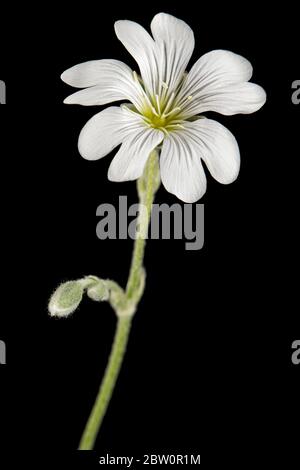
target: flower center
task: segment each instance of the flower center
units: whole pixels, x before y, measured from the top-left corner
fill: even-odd
[[[159,128],[163,128],[165,127],[167,123],[167,118],[164,116],[162,115],[158,116],[154,115],[150,118],[151,124],[150,122],[151,127],[159,129]]]
[[[136,112],[142,116],[147,126],[160,130],[167,134],[171,131],[182,128],[185,120],[186,120],[185,114],[183,111],[185,104],[192,99],[192,95],[180,100],[178,95],[185,76],[183,78],[182,82],[174,92],[169,93],[169,88],[167,84],[162,82],[159,94],[153,95],[147,91],[140,77],[134,71],[133,73],[135,82],[138,87],[141,94],[141,101],[134,112]]]
[[[181,108],[177,107],[174,103],[174,96],[172,95],[167,101],[162,100],[161,101],[157,95],[155,101],[149,99],[145,105],[141,113],[147,125],[150,127],[161,130],[166,133],[182,126],[182,122],[185,120],[181,112]]]

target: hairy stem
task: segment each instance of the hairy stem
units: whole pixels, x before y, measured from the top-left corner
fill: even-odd
[[[131,326],[131,317],[118,318],[117,327],[113,344],[107,367],[104,376],[99,392],[80,442],[79,450],[91,450],[94,446],[95,441],[113,392],[115,384],[117,380],[122,363],[125,352]]]
[[[135,310],[136,306],[135,304],[131,315],[117,313],[118,319],[116,331],[107,367],[94,405],[82,436],[79,446],[79,450],[92,450],[113,393],[119,374],[125,354],[132,321],[132,316]],[[141,209],[139,213],[138,224],[139,228],[137,237],[135,241],[130,271],[125,293],[125,302],[138,302],[140,298],[140,290],[143,279],[143,263],[146,237],[148,229],[155,192],[157,188],[158,160],[156,151],[153,151],[150,155],[143,175],[138,183],[139,194]]]
[[[140,203],[144,209],[139,212],[139,217],[138,221],[139,229],[139,234],[135,242],[131,266],[130,272],[127,284],[126,293],[129,300],[139,287],[141,278],[141,271],[143,264],[146,238],[151,214],[151,210],[156,190],[155,183],[157,167],[157,156],[155,151],[150,155],[144,176],[145,182],[144,180],[145,188],[141,195],[140,191]]]

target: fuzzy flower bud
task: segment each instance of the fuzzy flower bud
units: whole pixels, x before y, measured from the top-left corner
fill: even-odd
[[[68,281],[68,282],[61,284],[56,290],[52,296],[49,303],[48,309],[51,316],[64,317],[68,316],[76,310],[82,300],[84,289],[80,281]]]

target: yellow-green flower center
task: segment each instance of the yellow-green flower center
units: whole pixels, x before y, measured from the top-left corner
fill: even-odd
[[[179,93],[182,82],[174,92],[169,93],[168,87],[167,83],[163,83],[158,94],[153,95],[147,91],[140,77],[134,71],[133,73],[135,82],[138,87],[141,94],[141,103],[132,111],[141,115],[146,125],[152,128],[160,130],[167,134],[171,131],[182,128],[185,120],[186,120],[186,115],[183,109],[186,102],[193,98],[189,96],[183,99],[179,97]]]
[[[151,103],[145,105],[141,113],[147,125],[155,129],[158,129],[166,133],[182,126],[182,122],[185,120],[181,112],[181,109],[175,106],[173,108],[170,103],[159,102],[158,96],[156,102],[154,105]]]
[[[162,115],[160,116],[152,115],[151,118],[149,118],[151,122],[151,126],[154,128],[164,128],[167,124],[167,119],[166,117]]]

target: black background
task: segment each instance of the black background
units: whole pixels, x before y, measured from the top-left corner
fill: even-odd
[[[7,84],[7,106],[1,106],[2,245],[3,275],[0,338],[7,343],[7,365],[0,368],[1,456],[10,451],[9,469],[18,458],[39,464],[53,458],[55,462],[97,466],[97,455],[142,455],[146,453],[202,453],[202,464],[209,468],[221,463],[237,468],[278,460],[297,459],[299,431],[299,367],[291,364],[291,343],[299,338],[300,324],[297,301],[298,253],[298,209],[299,107],[293,105],[291,83],[299,77],[299,48],[296,41],[298,16],[293,5],[271,7],[264,13],[261,3],[220,6],[216,4],[166,3],[114,4],[85,2],[79,6],[47,4],[4,12],[3,21],[8,27],[1,31],[1,78]],[[231,186],[221,186],[208,175],[208,190],[201,202],[205,203],[205,245],[201,251],[186,251],[183,241],[149,240],[146,252],[147,288],[135,319],[125,363],[96,445],[97,453],[74,453],[103,374],[115,326],[114,315],[108,305],[84,301],[77,313],[67,320],[55,320],[47,317],[47,300],[58,283],[91,274],[112,278],[125,286],[133,243],[129,240],[99,241],[96,236],[96,207],[103,202],[117,204],[119,195],[128,195],[129,203],[136,202],[135,183],[110,183],[106,178],[111,156],[95,162],[86,162],[77,152],[77,139],[82,126],[99,108],[62,105],[62,100],[74,90],[60,81],[60,74],[72,65],[92,59],[111,58],[122,60],[136,69],[134,61],[114,35],[113,24],[117,19],[132,19],[148,27],[153,16],[160,11],[171,13],[189,23],[195,33],[196,45],[191,64],[206,51],[218,48],[231,50],[248,58],[254,66],[253,81],[263,86],[269,95],[266,105],[257,113],[245,116],[213,116],[233,132],[240,146],[242,164],[239,179]],[[155,202],[179,202],[161,186]],[[39,449],[43,457],[34,456]]]

